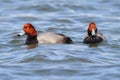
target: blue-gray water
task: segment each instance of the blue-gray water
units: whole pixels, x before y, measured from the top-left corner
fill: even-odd
[[[0,80],[120,80],[120,24],[120,0],[0,0]],[[39,32],[43,31],[47,32],[51,32],[62,33],[72,38],[75,44],[61,44],[51,45],[53,44],[38,45],[36,48],[28,49],[28,46],[24,45],[25,40],[26,36],[17,37],[17,34],[21,32],[24,23],[29,22],[33,24]],[[103,33],[107,37],[107,42],[104,42],[93,47],[89,45],[82,43],[84,37],[89,24],[91,21],[96,22],[99,32]]]

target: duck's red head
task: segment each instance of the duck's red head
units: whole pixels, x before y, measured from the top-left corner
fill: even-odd
[[[92,21],[89,25],[88,30],[88,34],[89,36],[93,36],[96,35],[97,31],[97,28],[95,23],[93,22]]]
[[[33,25],[29,23],[28,23],[24,24],[24,25],[23,29],[25,33],[29,36],[37,36],[37,32]]]

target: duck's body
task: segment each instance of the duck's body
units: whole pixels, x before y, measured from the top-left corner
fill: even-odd
[[[103,41],[103,37],[100,35],[99,34],[92,36],[88,36],[88,35],[85,37],[83,42],[86,43],[101,43]]]
[[[29,44],[35,44],[39,43],[44,44],[48,43],[53,44],[58,44],[56,43],[62,44],[66,43],[67,44],[73,43],[73,41],[68,37],[62,34],[49,32],[38,34],[37,33],[37,32],[33,26],[32,24],[28,23],[27,22],[24,26],[23,30],[24,30],[28,37],[27,36],[26,43],[24,43],[28,45]]]
[[[91,22],[89,25],[88,30],[87,30],[88,32],[87,36],[84,38],[83,42],[86,43],[99,43],[105,40],[104,38],[105,38],[103,35],[97,32],[97,28],[95,24],[96,23]]]
[[[48,33],[44,33],[38,34],[37,39],[39,43],[54,43],[52,44],[61,43],[73,43],[73,41],[68,37],[62,34],[55,33],[47,32]]]

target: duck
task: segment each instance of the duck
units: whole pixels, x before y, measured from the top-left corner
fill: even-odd
[[[38,34],[34,26],[30,23],[25,23],[23,27],[23,30],[27,36],[25,44],[27,45],[34,44],[39,44],[37,43],[44,44],[72,44],[73,42],[71,38],[63,34],[50,32],[45,32]]]
[[[84,38],[83,43],[88,43],[86,44],[93,43],[100,43],[105,40],[105,36],[103,34],[99,33],[98,34],[98,30],[96,24],[94,22],[90,22],[89,26],[87,30],[87,36]]]

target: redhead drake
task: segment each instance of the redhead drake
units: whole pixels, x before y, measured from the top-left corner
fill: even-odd
[[[87,32],[88,32],[87,36],[84,38],[83,42],[86,43],[99,43],[103,41],[104,40],[104,36],[103,35],[98,33],[97,31],[98,31],[95,23],[93,22],[92,21],[89,25]]]
[[[53,44],[60,43],[60,44],[64,43],[69,44],[74,42],[68,37],[62,34],[49,32],[38,34],[37,33],[37,32],[35,28],[32,24],[28,23],[27,23],[25,24],[24,25],[23,30],[27,36],[26,42],[25,43],[26,45],[33,44],[42,43],[40,44],[45,43],[49,43]]]

